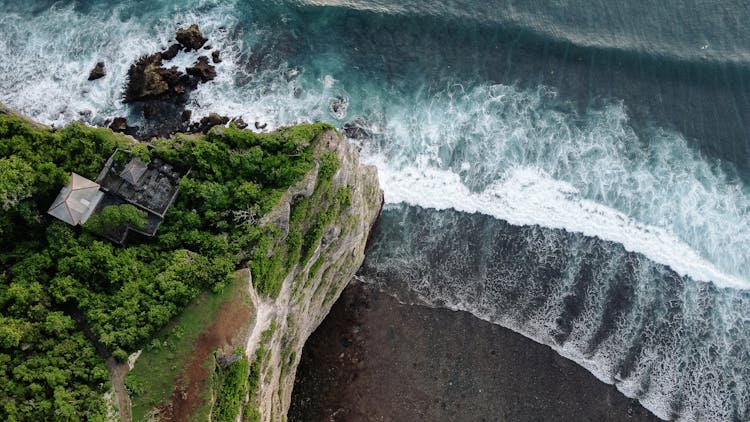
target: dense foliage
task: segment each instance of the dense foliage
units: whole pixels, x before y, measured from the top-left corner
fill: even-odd
[[[319,124],[302,126],[262,135],[230,128],[215,130],[206,136],[184,136],[155,142],[153,151],[135,147],[144,161],[155,155],[191,173],[181,181],[181,192],[155,239],[132,238],[126,247],[116,246],[96,236],[92,231],[69,226],[44,214],[72,171],[93,179],[115,147],[127,147],[128,139],[106,130],[75,124],[54,132],[17,117],[0,112],[0,420],[104,420],[105,411],[101,396],[106,389],[107,371],[102,358],[111,355],[121,360],[142,345],[204,289],[219,290],[265,234],[256,226],[257,219],[275,203],[283,191],[312,167],[311,139],[329,126]],[[136,220],[140,217],[127,208],[97,217],[100,224]]]

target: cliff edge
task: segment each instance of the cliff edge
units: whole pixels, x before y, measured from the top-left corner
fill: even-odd
[[[383,204],[383,196],[378,184],[377,172],[374,167],[362,165],[353,146],[343,141],[337,132],[330,130],[320,134],[314,143],[316,161],[314,169],[300,182],[285,193],[277,205],[260,222],[273,233],[269,255],[286,254],[286,248],[301,239],[302,243],[301,254],[286,271],[275,298],[264,295],[258,287],[265,285],[261,278],[269,276],[252,270],[251,295],[256,313],[245,349],[246,356],[251,356],[251,386],[244,409],[244,420],[272,421],[285,419],[290,404],[295,375],[304,343],[329,312],[333,304],[362,263],[369,233],[376,221]]]

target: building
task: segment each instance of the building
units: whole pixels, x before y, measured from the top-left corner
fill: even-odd
[[[110,228],[102,235],[116,243],[123,244],[130,232],[136,232],[146,236],[154,236],[166,213],[175,200],[178,193],[178,185],[184,174],[159,158],[153,158],[146,163],[137,157],[132,157],[130,151],[117,149],[108,160],[95,182],[73,173],[69,184],[64,187],[47,213],[73,226],[83,224],[92,215],[99,213],[106,207],[127,204],[133,205],[146,213],[146,225],[142,228],[127,226]]]
[[[70,181],[60,192],[48,211],[49,214],[73,226],[84,224],[98,206],[105,194],[100,190],[100,185],[75,173],[71,173]]]

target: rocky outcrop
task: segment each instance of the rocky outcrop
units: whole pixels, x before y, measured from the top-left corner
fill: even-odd
[[[103,62],[98,62],[95,66],[91,71],[89,75],[88,80],[91,81],[99,79],[105,76],[106,74],[105,63]]]
[[[162,59],[165,60],[171,60],[176,57],[182,48],[182,46],[178,43],[176,43],[171,45],[168,49],[161,52]]]
[[[246,354],[254,359],[254,365],[259,373],[258,388],[251,393],[243,411],[260,417],[261,421],[280,421],[285,419],[290,404],[296,369],[305,341],[327,315],[336,300],[362,263],[368,235],[380,212],[383,202],[382,192],[379,188],[376,168],[361,165],[355,148],[343,140],[336,131],[325,131],[315,141],[316,168],[307,177],[285,193],[279,203],[261,221],[262,226],[275,227],[277,245],[282,245],[289,234],[290,215],[293,209],[304,201],[308,201],[307,206],[318,211],[318,216],[304,223],[307,233],[320,222],[320,213],[333,213],[320,230],[321,236],[312,249],[290,268],[283,280],[280,292],[276,298],[262,297],[251,285],[251,293],[256,311],[255,324],[249,335]],[[340,164],[338,169],[329,182],[321,177],[321,157],[328,152],[334,153]],[[349,199],[349,205],[345,207],[338,206],[342,191]]]
[[[113,119],[113,121],[109,124],[108,128],[115,132],[118,132],[123,133],[128,129],[127,120],[126,118],[122,117],[117,117]]]
[[[198,85],[184,76],[187,76],[175,67],[165,68],[162,65],[162,53],[156,53],[151,55],[140,57],[130,68],[128,72],[128,81],[125,92],[125,102],[131,102],[158,99],[162,99],[171,95],[175,96],[186,93],[190,89]]]
[[[181,44],[185,49],[187,51],[200,49],[207,41],[201,32],[197,24],[192,24],[187,29],[183,28],[179,28],[177,31],[176,38],[177,42]]]
[[[199,132],[206,133],[215,126],[222,126],[227,124],[231,120],[227,117],[212,112],[207,116],[203,117],[199,122],[194,123],[191,127],[191,132]]]
[[[231,120],[231,122],[239,129],[245,129],[249,126],[248,125],[244,120],[242,117],[236,117]]]
[[[217,75],[216,69],[211,62],[217,63],[221,61],[218,50],[211,53],[211,57],[200,55],[192,67],[187,67],[184,73],[175,66],[165,67],[164,62],[174,59],[183,49],[187,51],[200,49],[207,40],[200,31],[199,27],[194,24],[187,28],[179,28],[176,35],[177,42],[165,50],[141,57],[129,67],[124,93],[124,103],[140,103],[145,123],[142,127],[133,128],[133,135],[142,140],[147,140],[153,137],[166,137],[178,132],[207,129],[201,122],[191,125],[185,113],[185,105],[188,101],[191,91],[197,88],[199,84],[213,80]]]
[[[186,68],[186,72],[190,75],[200,79],[203,83],[214,79],[217,75],[215,67],[209,63],[208,57],[204,56],[199,56],[193,66]]]
[[[358,140],[364,140],[369,139],[371,135],[367,128],[366,122],[359,120],[355,120],[345,124],[342,129],[343,134],[349,139]]]

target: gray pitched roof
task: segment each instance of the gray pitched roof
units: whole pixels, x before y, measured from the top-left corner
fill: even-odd
[[[147,170],[147,165],[138,158],[134,156],[125,166],[124,170],[120,173],[120,177],[126,181],[134,185],[137,185],[140,179]]]
[[[71,178],[69,184],[62,188],[47,213],[71,225],[76,225],[85,223],[102,198],[103,194],[99,189],[98,184],[75,173],[71,173]]]

